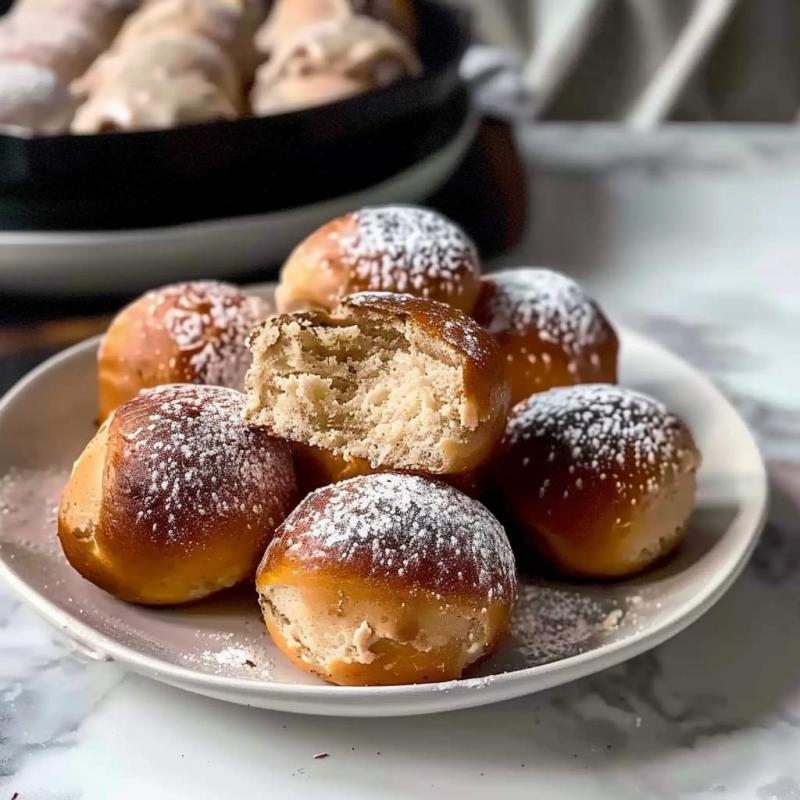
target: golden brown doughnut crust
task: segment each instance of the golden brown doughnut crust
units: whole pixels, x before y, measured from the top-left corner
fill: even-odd
[[[191,601],[251,577],[274,531],[295,504],[297,491],[291,456],[287,445],[243,424],[244,395],[223,387],[175,385],[148,390],[118,408],[101,428],[77,463],[63,496],[59,514],[59,537],[68,560],[85,578],[122,599],[144,604],[171,604]]]
[[[98,378],[99,414],[101,422],[118,406],[137,395],[142,389],[170,383],[187,383],[219,385],[242,389],[250,358],[245,339],[261,316],[260,304],[257,299],[246,296],[232,285],[211,281],[197,281],[170,285],[148,292],[118,313],[101,341],[98,353]]]
[[[466,665],[491,652],[506,631],[516,595],[516,579],[513,555],[502,527],[480,503],[441,483],[409,475],[383,474],[352,479],[317,491],[307,497],[284,522],[266,552],[256,577],[268,628],[279,647],[302,668],[341,684],[393,684],[457,678]],[[345,655],[327,660],[314,656],[310,630],[316,617],[330,636],[342,621],[356,628],[366,626],[372,632],[367,659]],[[308,608],[305,619],[288,619],[271,606],[270,589],[296,589]],[[479,638],[432,634],[457,628],[467,618],[481,631]]]
[[[557,272],[544,269],[520,268],[502,271],[484,276],[474,315],[476,320],[494,336],[505,358],[512,392],[512,403],[517,403],[534,393],[556,387],[585,383],[615,383],[617,379],[618,340],[615,331],[595,302],[585,294],[578,284]]]
[[[480,289],[480,260],[475,246],[459,227],[441,215],[428,209],[404,206],[385,206],[363,209],[334,220],[312,234],[294,250],[284,266],[276,296],[279,311],[292,311],[316,306],[333,310],[343,296],[365,291],[383,291],[408,294],[444,302],[471,314]]]
[[[298,668],[335,684],[349,686],[383,686],[448,681],[458,679],[466,667],[490,655],[504,637],[509,623],[510,609],[498,602],[478,608],[474,603],[448,599],[443,605],[441,597],[420,591],[410,593],[359,581],[351,582],[323,575],[307,577],[301,572],[294,574],[286,572],[280,578],[297,588],[305,603],[323,609],[326,615],[335,616],[341,608],[348,618],[367,618],[374,615],[390,620],[380,639],[370,649],[376,660],[364,664],[347,657],[333,658],[323,665],[308,659],[294,637],[288,637],[278,619],[270,613],[269,605],[262,600],[265,624],[270,637],[283,654]],[[474,660],[464,652],[472,643],[456,635],[450,638],[440,637],[441,643],[417,647],[408,642],[420,633],[420,620],[438,616],[442,618],[440,624],[447,630],[449,620],[456,622],[470,617],[479,619],[490,637],[489,642]]]
[[[598,384],[555,389],[534,395],[512,409],[507,431],[492,467],[492,481],[510,525],[513,542],[530,544],[563,572],[581,577],[608,578],[627,576],[646,567],[678,545],[693,505],[696,470],[701,459],[687,425],[651,397],[621,387]]]

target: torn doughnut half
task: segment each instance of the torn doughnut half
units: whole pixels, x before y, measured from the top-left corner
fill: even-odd
[[[499,350],[489,334],[461,311],[439,302],[398,294],[367,292],[346,297],[335,311],[316,310],[276,316],[258,326],[249,340],[254,360],[247,377],[246,419],[252,424],[266,427],[273,435],[321,449],[346,460],[364,460],[374,469],[393,469],[434,474],[454,474],[473,469],[485,461],[502,435],[509,404],[509,390]]]

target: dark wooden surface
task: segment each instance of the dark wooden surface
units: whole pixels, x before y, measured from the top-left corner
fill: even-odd
[[[527,199],[524,170],[515,147],[512,133],[505,123],[484,120],[475,142],[457,172],[430,200],[429,204],[441,210],[463,225],[475,239],[485,259],[502,252],[519,239],[526,214]],[[132,298],[126,295],[95,297],[55,298],[0,294],[0,395],[43,359],[61,349],[104,330],[115,310]],[[238,282],[247,283],[273,279],[277,273],[277,265],[260,265],[237,277]]]

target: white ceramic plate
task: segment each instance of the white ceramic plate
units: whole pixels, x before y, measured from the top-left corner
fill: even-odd
[[[743,567],[756,542],[766,510],[766,475],[759,452],[746,426],[725,398],[698,372],[653,342],[622,328],[622,383],[654,394],[687,419],[703,453],[698,504],[685,545],[666,566],[633,580],[615,585],[565,584],[525,579],[512,632],[504,647],[466,679],[442,684],[373,688],[333,687],[299,672],[282,657],[263,632],[252,590],[248,589],[186,608],[151,609],[124,604],[80,578],[65,562],[55,536],[55,506],[70,466],[94,431],[96,340],[85,342],[49,360],[17,385],[0,404],[0,575],[11,589],[74,642],[90,658],[113,659],[135,671],[186,690],[234,702],[294,712],[354,716],[387,716],[437,712],[489,703],[536,692],[601,670],[652,648],[697,619],[722,595]]]
[[[385,181],[360,191],[314,204],[263,214],[144,230],[96,232],[0,232],[0,290],[35,293],[94,294],[110,292],[133,292],[172,281],[198,277],[219,278],[240,273],[261,265],[277,264],[309,233],[327,221],[357,208],[388,203],[420,203],[440,187],[458,166],[474,138],[477,122],[473,112],[453,139],[427,158]]]

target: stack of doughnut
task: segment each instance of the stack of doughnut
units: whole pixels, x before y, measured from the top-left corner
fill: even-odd
[[[413,46],[417,21],[412,0],[278,0],[273,4],[265,0],[19,0],[0,23],[0,125],[27,132],[84,134],[160,128],[246,116],[276,114],[332,102],[383,87],[402,78],[418,74],[421,68]]]
[[[69,90],[70,82],[82,74],[109,44],[127,15],[137,4],[138,0],[19,0],[11,12],[0,20],[0,124],[38,133],[56,133],[65,130],[72,116],[75,104]]]
[[[68,560],[84,577],[126,601],[155,605],[191,602],[242,582],[253,581],[270,638],[298,667],[336,684],[375,685],[450,680],[494,651],[508,628],[517,593],[515,556],[578,578],[604,580],[628,577],[658,562],[679,545],[693,507],[699,454],[687,426],[654,398],[616,385],[618,338],[597,304],[567,277],[545,269],[510,270],[481,277],[481,261],[472,240],[454,223],[427,209],[387,206],[350,213],[313,233],[288,257],[276,295],[278,312],[268,316],[235,287],[212,282],[178,284],[148,293],[119,313],[100,345],[98,360],[101,427],[76,463],[59,508],[59,535]]]

